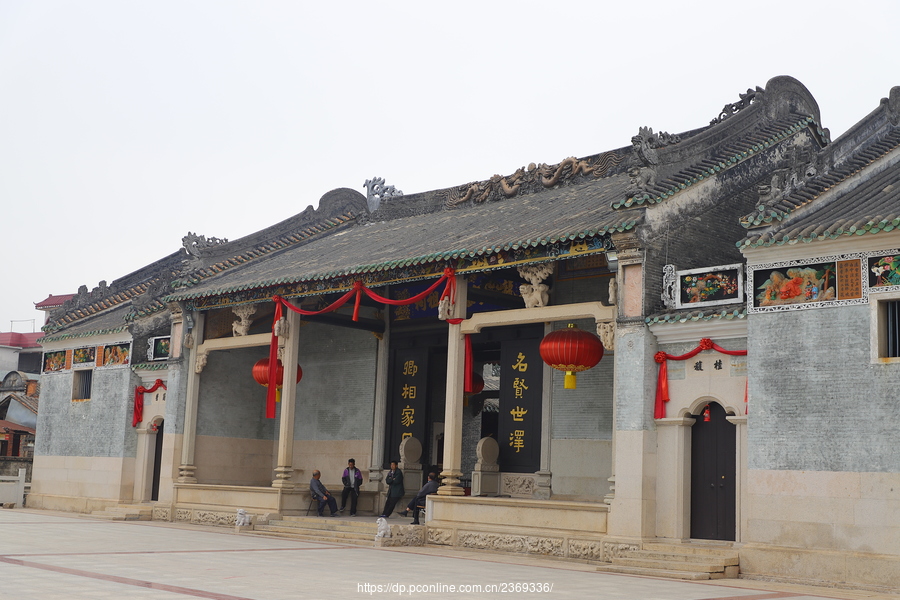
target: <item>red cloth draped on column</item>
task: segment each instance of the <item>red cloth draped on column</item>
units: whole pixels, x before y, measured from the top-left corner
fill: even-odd
[[[278,295],[272,296],[275,303],[275,310],[269,354],[269,381],[275,381],[277,362],[277,337],[275,333],[275,325],[282,319],[284,306],[296,313],[307,316],[312,316],[335,311],[349,301],[351,297],[355,298],[354,302],[353,321],[357,321],[362,294],[364,293],[370,298],[380,303],[397,306],[412,304],[424,299],[438,288],[442,282],[446,284],[440,298],[449,297],[451,304],[455,304],[456,288],[455,271],[451,268],[446,268],[441,277],[424,291],[410,298],[399,300],[386,298],[369,289],[360,281],[355,282],[352,288],[330,305],[318,311],[308,311],[295,306]],[[266,413],[266,418],[275,418],[276,386],[269,386],[267,390]]]
[[[154,384],[151,388],[146,388],[143,386],[137,386],[135,389],[135,394],[133,408],[133,413],[132,426],[135,427],[143,420],[144,393],[152,393],[156,391],[161,387],[167,389],[164,383],[161,379],[156,379]]]
[[[747,355],[747,350],[727,350],[717,345],[710,338],[702,338],[698,346],[694,349],[680,356],[671,355],[661,351],[655,354],[654,359],[659,365],[658,378],[655,405],[654,418],[665,418],[666,414],[665,404],[670,400],[668,388],[667,365],[667,360],[676,360],[680,361],[687,360],[695,356],[702,351],[711,349],[726,355],[742,356]]]

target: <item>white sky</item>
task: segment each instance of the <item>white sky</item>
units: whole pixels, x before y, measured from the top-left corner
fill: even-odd
[[[349,187],[364,193],[363,181],[377,175],[407,193],[443,188],[508,173],[530,162],[556,163],[569,156],[585,156],[628,145],[641,125],[675,133],[703,126],[740,93],[777,75],[791,75],[805,84],[819,103],[823,123],[835,138],[874,109],[900,79],[896,49],[900,4],[897,0],[844,2],[776,1],[717,2],[491,1],[434,2],[157,0],[0,0],[0,205],[2,209],[0,331],[31,331],[31,324],[10,321],[44,317],[32,305],[47,297],[111,281],[179,249],[187,231],[234,240],[302,211],[332,188]]]

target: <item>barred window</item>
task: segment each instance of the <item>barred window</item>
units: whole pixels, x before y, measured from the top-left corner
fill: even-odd
[[[92,370],[80,370],[74,372],[72,400],[88,400],[91,398],[92,378]]]
[[[884,357],[900,357],[900,300],[891,300],[883,303],[884,307]]]

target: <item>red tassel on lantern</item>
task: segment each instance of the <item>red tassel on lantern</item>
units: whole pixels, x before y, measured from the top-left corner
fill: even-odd
[[[566,372],[564,389],[576,389],[576,373],[589,369],[597,365],[603,357],[604,351],[602,343],[596,335],[579,329],[573,324],[569,324],[568,328],[550,332],[540,343],[539,350],[542,360],[553,368]]]
[[[268,387],[269,379],[269,358],[263,358],[256,362],[252,369],[252,375],[256,382],[265,387]],[[276,387],[277,392],[276,401],[280,401],[280,391],[283,385],[283,381],[284,369],[280,358],[277,362],[275,371]],[[297,364],[296,382],[298,383],[302,378],[302,368]]]

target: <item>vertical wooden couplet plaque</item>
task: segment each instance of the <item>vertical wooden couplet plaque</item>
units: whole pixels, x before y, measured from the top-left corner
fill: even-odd
[[[388,420],[389,432],[385,458],[385,463],[394,460],[399,460],[399,444],[407,437],[415,437],[427,448],[425,437],[426,431],[427,384],[428,378],[428,349],[397,349],[394,353],[391,369],[391,384]]]
[[[531,473],[539,470],[540,462],[542,407],[542,388],[543,362],[539,353],[540,339],[520,339],[501,342],[501,364],[498,429],[500,453],[499,463],[502,471],[522,473]]]

